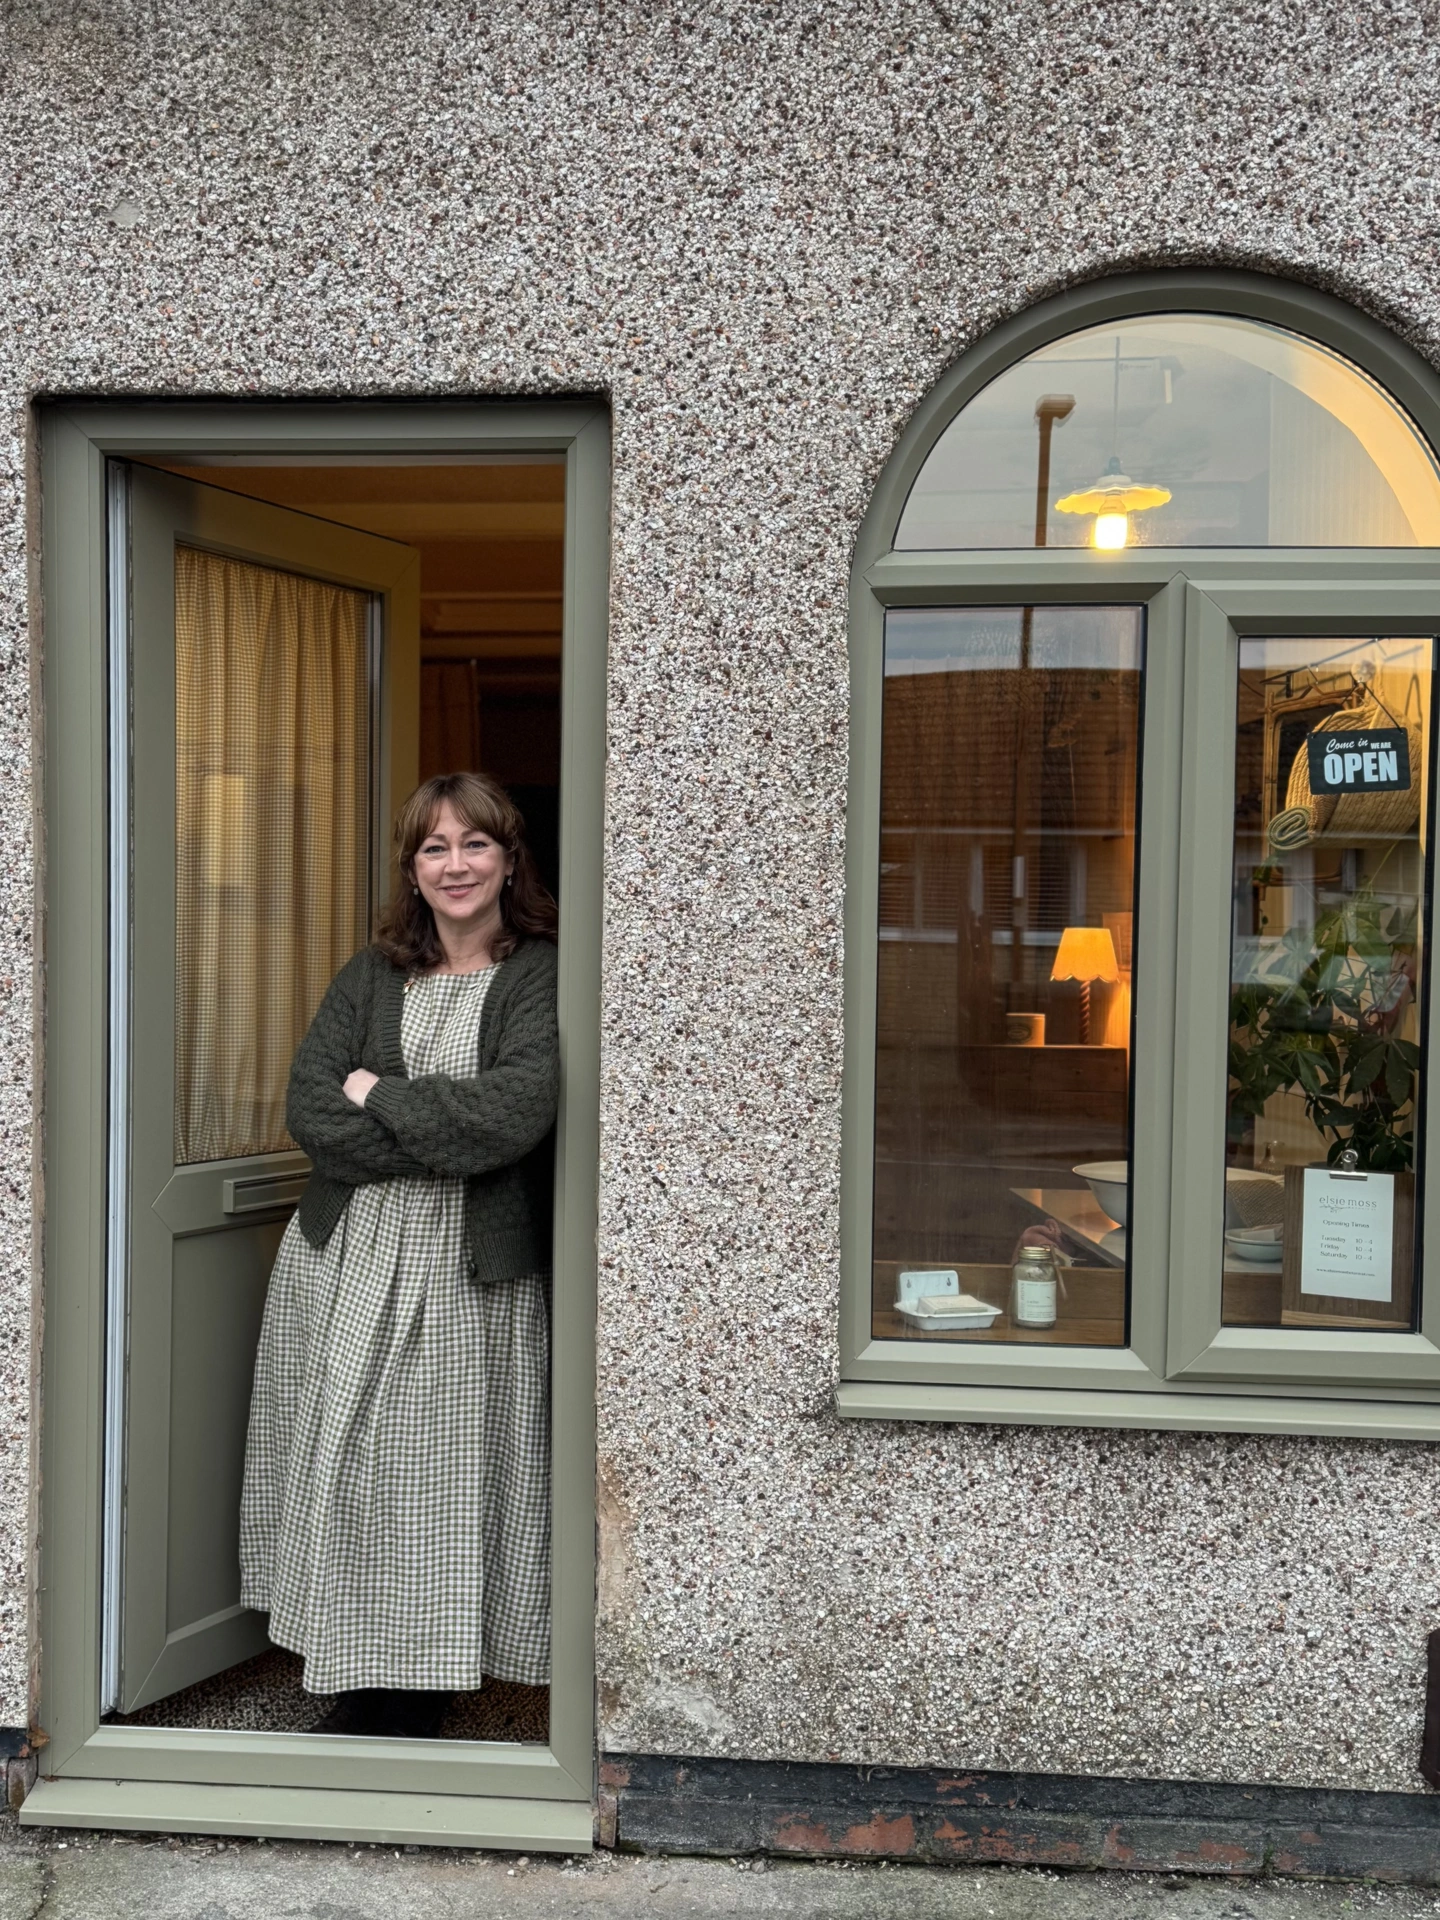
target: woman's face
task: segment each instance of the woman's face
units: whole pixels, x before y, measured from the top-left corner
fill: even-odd
[[[480,830],[466,826],[446,801],[419,846],[414,857],[414,880],[440,925],[461,932],[498,918],[498,902],[505,881],[515,865],[513,857],[501,844]]]

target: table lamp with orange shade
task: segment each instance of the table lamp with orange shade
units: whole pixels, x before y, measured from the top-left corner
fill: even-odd
[[[1107,927],[1078,926],[1064,928],[1050,975],[1052,981],[1074,980],[1080,982],[1080,1044],[1090,1044],[1090,990],[1092,982],[1117,983],[1120,975],[1113,939]]]

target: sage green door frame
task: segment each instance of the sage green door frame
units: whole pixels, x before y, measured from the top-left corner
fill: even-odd
[[[590,1844],[594,1765],[594,1350],[601,907],[610,467],[608,414],[598,403],[498,404],[55,404],[42,409],[45,973],[43,1314],[37,1720],[48,1739],[25,1822],[584,1850]],[[349,455],[561,453],[566,462],[562,712],[560,1026],[563,1092],[558,1129],[553,1357],[553,1667],[549,1744],[333,1741],[317,1736],[101,1726],[100,1689],[107,1056],[107,781],[106,460],[224,455]]]
[[[1320,340],[1363,366],[1407,408],[1432,446],[1440,446],[1440,396],[1434,375],[1406,347],[1341,304],[1257,275],[1175,273],[1132,276],[1071,292],[1010,322],[948,374],[918,409],[882,478],[857,544],[851,595],[851,760],[847,838],[846,1011],[842,1155],[842,1287],[838,1411],[853,1416],[1440,1438],[1440,1286],[1422,1291],[1422,1325],[1412,1334],[1221,1327],[1223,1145],[1229,961],[1229,874],[1238,635],[1440,634],[1440,554],[1427,550],[1127,550],[893,551],[899,514],[928,453],[960,408],[1005,367],[1065,333],[1136,313],[1216,311],[1269,322]],[[1145,610],[1146,636],[1136,946],[1130,1341],[1125,1349],[1008,1348],[871,1338],[871,1253],[884,618],[889,606],[1028,605],[1132,604]],[[1440,1167],[1424,1185],[1424,1245],[1440,1248]],[[1427,1085],[1436,1086],[1440,1055],[1433,1014],[1425,1041]]]

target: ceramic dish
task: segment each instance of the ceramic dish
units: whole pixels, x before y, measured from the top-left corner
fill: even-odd
[[[981,1330],[990,1327],[1001,1311],[971,1295],[945,1295],[896,1302],[897,1310],[908,1323],[922,1329],[933,1331],[956,1330]]]
[[[896,1310],[910,1325],[929,1331],[982,1330],[991,1326],[1001,1310],[973,1296],[960,1293],[958,1272],[954,1269],[903,1270],[898,1276]]]
[[[1272,1264],[1282,1261],[1284,1248],[1280,1230],[1272,1227],[1228,1229],[1225,1234],[1225,1242],[1232,1252],[1250,1261]]]
[[[1122,1160],[1081,1164],[1072,1168],[1073,1173],[1087,1182],[1096,1201],[1112,1221],[1123,1227],[1128,1224],[1128,1164]]]

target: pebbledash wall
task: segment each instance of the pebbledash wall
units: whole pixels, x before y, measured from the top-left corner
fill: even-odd
[[[1048,1429],[842,1424],[835,1416],[848,558],[873,485],[912,409],[945,366],[995,323],[1062,287],[1125,267],[1204,262],[1260,268],[1339,293],[1440,363],[1440,53],[1427,7],[1103,0],[857,0],[587,6],[555,0],[147,0],[124,6],[13,0],[0,11],[0,373],[5,401],[0,506],[0,1249],[0,1725],[26,1723],[31,1659],[38,1214],[66,1201],[63,1142],[41,1191],[35,1093],[44,1014],[32,687],[44,627],[36,593],[36,396],[605,394],[615,423],[600,1204],[601,1742],[604,1750],[1417,1790],[1424,1633],[1440,1619],[1440,1459],[1425,1446]]]

